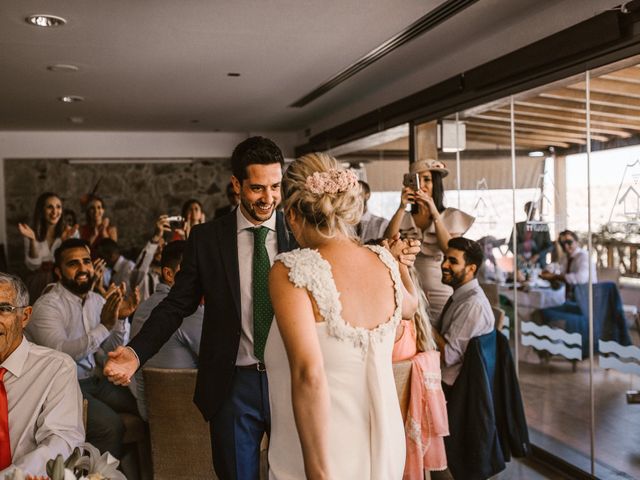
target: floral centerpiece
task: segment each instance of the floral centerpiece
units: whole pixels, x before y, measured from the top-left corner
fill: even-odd
[[[85,443],[75,449],[66,461],[59,455],[54,459],[48,461],[46,467],[47,476],[52,480],[126,480],[126,477],[118,469],[119,461],[109,454],[108,452],[101,455],[98,449],[89,443]],[[5,476],[4,480],[24,480],[30,477],[21,470],[17,468],[10,474]]]

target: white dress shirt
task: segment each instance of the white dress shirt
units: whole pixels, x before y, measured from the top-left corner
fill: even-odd
[[[465,351],[470,340],[475,337],[489,333],[494,329],[495,319],[491,306],[484,292],[475,278],[456,289],[452,296],[452,302],[442,317],[441,333],[446,341],[444,356],[444,363],[442,367],[442,381],[448,385],[453,385],[458,376],[461,369]]]
[[[131,288],[130,280],[132,272],[135,268],[135,264],[130,260],[127,259],[123,256],[121,254],[111,270],[110,284],[111,283],[119,286],[120,284],[125,283],[126,285],[127,292],[130,292]]]
[[[61,238],[56,238],[50,248],[47,241],[48,240],[39,241],[35,240],[34,245],[36,256],[35,258],[30,257],[30,241],[28,238],[24,238],[25,252],[25,264],[29,270],[33,271],[39,269],[43,262],[53,262],[55,250],[60,246],[62,241]]]
[[[589,265],[591,265],[592,283],[597,283],[596,262],[590,260],[588,252],[580,247],[573,252],[571,265],[569,271],[567,271],[569,257],[565,254],[561,268],[561,272],[565,274],[565,282],[571,285],[584,284],[589,283]]]
[[[66,459],[75,447],[84,441],[85,435],[82,417],[82,397],[76,375],[74,361],[67,355],[47,348],[32,344],[23,337],[21,344],[0,366],[8,369],[3,378],[7,394],[10,443],[13,464],[0,472],[0,479],[17,467],[31,475],[46,475],[46,462],[60,454]]]
[[[100,323],[100,316],[105,300],[100,295],[89,291],[84,301],[57,282],[54,287],[35,302],[31,319],[26,329],[27,336],[35,343],[63,352],[71,356],[76,361],[78,378],[83,379],[93,376],[96,365],[102,361],[108,352],[126,343],[128,330],[126,320],[117,320],[111,331]],[[99,358],[96,362],[96,354]]]
[[[241,208],[236,208],[237,222],[237,237],[239,272],[241,300],[241,335],[236,364],[240,366],[258,363],[258,358],[254,355],[253,344],[253,281],[252,277],[253,265],[254,234],[250,229],[259,226],[263,226],[269,229],[266,239],[266,246],[271,266],[277,253],[276,216],[275,211],[270,219],[259,225],[254,225],[244,215]]]

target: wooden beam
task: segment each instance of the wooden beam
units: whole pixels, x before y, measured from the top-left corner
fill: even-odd
[[[584,131],[580,132],[563,130],[555,127],[550,127],[528,126],[520,124],[516,124],[515,127],[516,133],[526,133],[543,134],[555,136],[561,136],[567,140],[565,141],[571,141],[571,139],[582,140],[586,139],[586,134]],[[473,125],[499,129],[510,133],[510,123],[487,120],[478,120],[474,119],[471,121],[466,121],[467,125]],[[594,134],[592,134],[592,139],[599,141],[605,142],[609,140],[609,138],[605,136]]]
[[[632,83],[636,84],[640,84],[640,69],[636,66],[624,69],[612,72],[604,75],[599,78],[601,78]]]
[[[577,113],[568,111],[556,110],[552,110],[542,107],[535,107],[519,105],[515,107],[515,114],[526,114],[527,116],[571,121],[577,123],[586,124],[586,113]],[[640,130],[640,121],[637,120],[640,116],[636,117],[636,121],[621,118],[615,119],[595,113],[591,113],[590,119],[592,125],[622,129]],[[496,111],[509,113],[510,109],[497,109]]]
[[[516,123],[521,123],[524,125],[530,125],[551,127],[582,132],[585,130],[585,126],[578,124],[572,124],[572,122],[549,119],[543,119],[516,114],[515,119]],[[607,128],[592,126],[591,133],[599,133],[627,138],[631,136],[631,133],[618,129]],[[479,115],[476,118],[506,122],[510,122],[509,114],[505,114],[500,112],[487,112],[487,113]]]
[[[602,93],[592,91],[590,96],[592,105],[596,104],[615,107],[631,108],[640,110],[640,99],[621,95]],[[546,98],[554,98],[576,102],[584,105],[586,100],[584,91],[574,90],[567,88],[561,88],[541,93],[540,96]]]
[[[467,134],[467,140],[509,146],[511,145],[511,140],[510,136],[489,135]],[[545,148],[551,146],[559,148],[568,148],[572,145],[568,143],[560,142],[546,142],[532,139],[516,138],[516,145],[534,147],[540,147]]]
[[[622,95],[640,99],[640,84],[635,84],[602,78],[595,78],[590,80],[590,84],[591,92],[596,92],[600,93]],[[568,86],[572,89],[584,91],[586,86],[585,82],[579,82]]]
[[[585,104],[560,99],[539,97],[534,97],[529,99],[516,101],[516,105],[544,108],[551,110],[567,111],[575,113],[586,114]],[[618,107],[597,104],[591,103],[591,110],[599,115],[614,118],[634,120],[640,120],[640,110],[630,108]]]
[[[586,139],[569,138],[559,135],[551,135],[540,133],[524,133],[515,131],[515,135],[516,139],[520,138],[525,139],[538,140],[546,142],[555,141],[565,143],[570,143],[582,145],[586,145]],[[499,135],[504,136],[509,136],[509,132],[499,129],[472,125],[468,124],[467,127],[467,132],[477,134]]]

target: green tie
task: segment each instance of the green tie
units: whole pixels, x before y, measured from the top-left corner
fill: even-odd
[[[269,295],[268,282],[268,276],[270,268],[270,262],[265,242],[268,231],[268,227],[257,227],[252,229],[254,236],[253,269],[253,315],[254,337],[254,353],[260,362],[264,362],[264,350],[267,337],[274,314]]]

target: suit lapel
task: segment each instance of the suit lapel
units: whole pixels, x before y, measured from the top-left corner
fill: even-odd
[[[240,288],[237,237],[237,218],[235,214],[228,214],[220,219],[220,227],[217,232],[220,247],[220,251],[228,283],[232,293],[238,316],[241,317]]]
[[[293,243],[286,226],[283,215],[281,211],[276,211],[276,223],[277,245],[278,253],[281,253],[289,251],[294,248]]]

